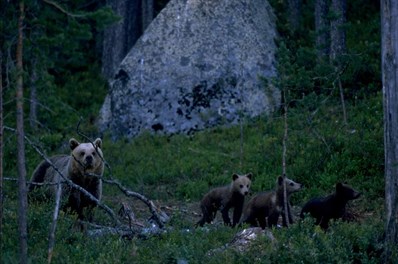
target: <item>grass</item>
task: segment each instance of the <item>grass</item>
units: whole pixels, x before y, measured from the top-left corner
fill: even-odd
[[[350,203],[349,211],[355,221],[347,222],[335,221],[326,234],[312,225],[311,219],[296,223],[287,229],[272,230],[277,242],[273,244],[266,238],[259,238],[246,253],[241,254],[229,248],[213,251],[230,242],[237,230],[225,227],[219,223],[194,230],[193,225],[201,217],[198,205],[201,198],[210,188],[230,183],[233,173],[253,172],[252,194],[273,188],[277,177],[281,173],[283,120],[277,113],[271,116],[247,120],[243,128],[243,146],[241,140],[240,127],[215,128],[189,136],[181,135],[164,136],[145,133],[135,139],[112,141],[106,136],[103,141],[103,153],[112,170],[106,170],[105,177],[115,177],[130,189],[142,193],[162,207],[172,217],[165,233],[143,239],[126,240],[114,235],[93,239],[78,232],[71,232],[74,216],[62,213],[59,220],[53,262],[60,263],[235,263],[375,263],[379,261],[384,223],[383,201],[384,197],[383,125],[381,95],[348,106],[349,125],[342,124],[341,109],[338,102],[326,101],[317,97],[311,97],[289,110],[289,132],[287,160],[288,177],[303,184],[306,188],[292,196],[292,202],[298,209],[311,197],[331,193],[337,181],[347,182],[363,193],[361,199]],[[29,210],[29,254],[31,263],[46,263],[48,229],[52,213],[52,203],[31,204]],[[5,199],[1,256],[1,263],[18,263],[18,241],[16,203],[16,183],[5,182]],[[114,187],[105,185],[103,201],[117,211],[121,201],[127,201],[133,205],[137,218],[146,223],[148,210],[135,200],[126,198]],[[104,213],[97,209],[95,219],[103,224],[111,222]],[[31,152],[28,157],[37,162],[38,156]],[[31,172],[34,168],[33,161],[27,170]]]

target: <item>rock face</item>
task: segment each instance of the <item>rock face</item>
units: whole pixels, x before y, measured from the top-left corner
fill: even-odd
[[[122,62],[116,75],[110,82],[110,91],[100,112],[99,125],[101,130],[110,132],[113,137],[133,137],[146,130],[168,134],[182,132],[186,133],[223,124],[237,124],[241,117],[254,117],[273,110],[280,102],[280,94],[278,90],[264,84],[261,78],[269,79],[276,75],[275,65],[275,54],[276,46],[274,42],[276,35],[274,16],[268,2],[264,0],[172,0],[153,21]]]

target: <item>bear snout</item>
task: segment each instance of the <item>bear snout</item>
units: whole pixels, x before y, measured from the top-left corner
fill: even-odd
[[[85,164],[83,164],[87,167],[89,167],[93,165],[93,157],[91,156],[87,156],[85,159]]]

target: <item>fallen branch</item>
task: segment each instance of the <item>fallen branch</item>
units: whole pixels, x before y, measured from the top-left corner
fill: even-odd
[[[163,228],[164,227],[164,223],[166,223],[169,219],[168,215],[156,207],[153,202],[144,196],[138,193],[131,191],[124,187],[121,183],[116,180],[107,180],[103,179],[103,182],[109,184],[116,185],[125,195],[129,197],[133,197],[138,199],[145,203],[149,208],[154,220],[159,227],[159,228]]]
[[[160,228],[155,225],[150,227],[142,228],[132,228],[126,225],[122,225],[117,227],[112,227],[97,225],[92,223],[82,222],[86,225],[91,229],[87,231],[87,235],[95,238],[107,235],[118,235],[121,237],[129,239],[133,238],[135,236],[142,238],[146,238],[150,236],[162,234],[165,230]]]

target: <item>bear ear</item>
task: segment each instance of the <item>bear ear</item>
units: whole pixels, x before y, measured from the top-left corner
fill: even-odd
[[[69,144],[72,151],[80,144],[76,139],[72,138],[69,140]]]
[[[278,179],[278,185],[282,185],[283,181],[283,177],[281,176],[279,176]]]
[[[248,178],[251,180],[252,180],[252,173],[249,173],[245,176]]]
[[[232,175],[233,181],[234,181],[239,178],[239,175],[235,173]]]
[[[342,188],[343,186],[344,185],[340,182],[336,184],[336,190],[338,190]]]
[[[94,144],[96,147],[101,149],[102,147],[102,140],[99,138],[97,138],[94,142]]]

